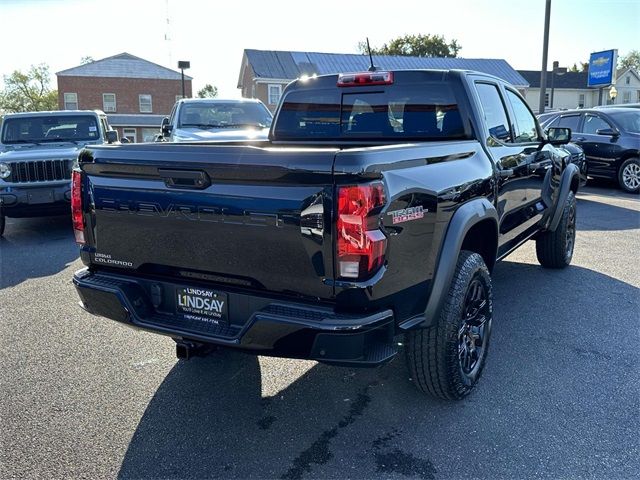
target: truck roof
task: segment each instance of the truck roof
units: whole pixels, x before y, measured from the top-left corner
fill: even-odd
[[[480,76],[501,83],[510,83],[497,76],[474,70],[456,69],[390,69],[376,68],[376,72],[392,72],[397,73],[404,72],[429,73],[447,75],[451,74],[460,77],[470,75]],[[292,87],[295,86],[303,86],[310,79],[323,79],[336,78],[342,74],[367,73],[365,70],[356,72],[352,71],[347,71],[330,74],[307,77],[302,77],[292,81],[289,85]]]
[[[230,98],[226,99],[218,98],[186,98],[178,100],[178,103],[204,103],[213,104],[236,103],[262,103],[259,99],[251,98]]]
[[[36,116],[45,117],[54,115],[59,116],[72,116],[80,114],[88,114],[105,115],[103,111],[97,110],[58,110],[54,111],[42,111],[26,112],[8,113],[4,115],[4,118],[21,117],[32,117]]]

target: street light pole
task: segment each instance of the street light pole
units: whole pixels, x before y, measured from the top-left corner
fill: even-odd
[[[178,67],[181,71],[182,96],[182,98],[185,98],[185,85],[184,74],[184,70],[190,68],[190,62],[188,61],[178,61]]]
[[[551,80],[551,87],[550,103],[549,108],[553,110],[554,100],[554,90],[555,74],[556,70],[558,67],[559,63],[558,61],[554,61],[552,65]]]
[[[546,80],[547,68],[547,64],[549,33],[551,0],[546,0],[545,13],[544,39],[543,42],[543,50],[542,67],[540,85],[540,90],[539,113],[544,113],[545,109]]]

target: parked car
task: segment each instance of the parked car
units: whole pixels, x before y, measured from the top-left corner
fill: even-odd
[[[258,140],[267,138],[272,121],[272,114],[260,100],[254,99],[199,99],[182,99],[176,102],[169,117],[165,117],[162,122],[160,136],[155,140],[173,142],[218,141],[227,141],[251,139]]]
[[[635,193],[640,192],[640,110],[633,108],[608,107],[600,108],[572,110],[560,112],[556,115],[546,119],[542,124],[543,128],[556,127],[570,128],[572,132],[572,141],[583,149],[587,164],[587,172],[589,176],[616,180],[621,188],[628,192]]]
[[[624,104],[619,104],[605,105],[594,107],[599,109],[604,108],[640,108],[640,103],[628,103]]]
[[[27,217],[64,214],[70,211],[71,172],[80,150],[85,146],[116,142],[117,134],[109,125],[105,114],[101,111],[81,110],[31,112],[8,114],[4,116],[0,132],[0,236],[4,233],[5,217]]]
[[[568,161],[568,152],[556,147],[569,141],[569,129],[550,129],[547,137],[518,91],[502,80],[484,73],[456,70],[407,70],[330,75],[292,82],[283,93],[268,140],[250,143],[186,144],[159,143],[85,148],[74,171],[72,217],[84,267],[73,278],[85,310],[131,326],[174,337],[181,360],[208,351],[213,344],[257,354],[312,359],[334,365],[375,366],[391,360],[398,352],[397,335],[406,335],[407,362],[417,388],[440,398],[459,399],[469,394],[481,375],[487,357],[493,309],[490,273],[496,263],[528,240],[535,240],[538,260],[546,268],[565,268],[572,260],[576,230],[578,169]],[[511,290],[513,299],[524,299],[521,287]]]
[[[568,143],[559,147],[566,151],[570,156],[570,161],[577,166],[580,173],[580,186],[582,187],[587,184],[587,166],[584,151],[576,144],[572,142],[568,142]],[[537,115],[538,120],[542,126],[547,121],[555,117],[559,114],[563,112],[559,110]]]

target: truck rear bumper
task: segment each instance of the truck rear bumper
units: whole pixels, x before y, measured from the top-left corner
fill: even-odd
[[[73,281],[80,296],[82,308],[95,315],[108,318],[136,328],[170,336],[176,339],[228,346],[264,355],[317,360],[326,363],[350,366],[375,366],[388,361],[397,354],[394,341],[395,327],[393,312],[389,310],[364,314],[337,314],[329,307],[282,301],[225,290],[229,305],[228,322],[216,324],[186,318],[181,314],[166,308],[173,303],[173,298],[159,298],[170,295],[181,287],[206,288],[202,284],[176,283],[148,278],[134,278],[106,272],[91,272],[85,268],[74,275]]]

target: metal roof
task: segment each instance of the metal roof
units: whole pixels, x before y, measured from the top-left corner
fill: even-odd
[[[56,73],[56,75],[61,76],[102,77],[129,78],[141,78],[158,79],[181,80],[181,73],[124,52],[120,54],[65,70]],[[192,80],[190,76],[185,75],[185,79]]]
[[[369,64],[369,57],[361,54],[346,54],[284,51],[269,51],[246,49],[245,54],[257,78],[285,79],[292,80],[303,75],[319,74],[318,75],[368,70]],[[394,56],[372,55],[375,66],[381,69],[397,70],[410,69],[453,69],[474,70],[496,76],[518,87],[526,87],[530,84],[504,60],[498,59],[433,58],[425,57]]]
[[[588,72],[567,72],[563,74],[556,74],[553,82],[554,88],[579,89],[587,89]],[[540,88],[541,71],[521,70],[517,71],[528,81],[530,88]],[[551,88],[551,72],[547,72],[546,87]]]
[[[164,115],[138,114],[108,114],[107,117],[110,125],[113,126],[136,127],[157,127],[159,130]]]

